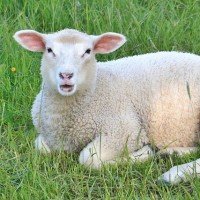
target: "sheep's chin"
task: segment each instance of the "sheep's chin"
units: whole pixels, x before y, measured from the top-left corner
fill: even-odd
[[[76,85],[71,85],[71,87],[66,87],[62,85],[58,85],[58,92],[63,96],[71,96],[75,93],[77,88]]]

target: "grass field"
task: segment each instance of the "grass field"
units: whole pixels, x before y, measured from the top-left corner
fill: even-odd
[[[175,50],[200,54],[200,0],[171,0],[167,1],[155,0],[101,0],[97,1],[91,0],[40,0],[36,1],[32,0],[0,0],[0,7],[0,123],[0,199],[58,199],[138,199],[200,199],[200,180],[194,179],[187,183],[182,183],[176,186],[168,186],[157,184],[155,180],[160,175],[174,165],[194,160],[200,156],[200,152],[180,158],[175,155],[162,159],[158,156],[143,163],[132,163],[128,162],[111,166],[105,166],[99,171],[87,169],[79,165],[77,160],[78,156],[64,153],[57,153],[45,156],[35,151],[33,144],[37,134],[32,124],[30,111],[33,100],[40,89],[41,79],[39,70],[41,54],[32,53],[23,49],[11,38],[15,32],[22,29],[34,29],[41,32],[51,32],[67,28],[74,28],[92,34],[99,34],[109,31],[122,33],[127,36],[128,41],[123,47],[114,53],[108,55],[98,56],[98,60],[108,60],[138,54],[167,50]]]

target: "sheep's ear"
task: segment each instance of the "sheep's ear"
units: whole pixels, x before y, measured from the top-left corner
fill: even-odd
[[[44,35],[35,31],[31,30],[22,30],[17,32],[16,32],[13,37],[20,45],[26,49],[30,50],[31,51],[43,52],[45,50],[45,46]]]
[[[122,46],[126,41],[126,37],[124,35],[110,32],[97,36],[94,36],[94,47],[93,49],[95,53],[105,54],[108,53],[112,52],[116,50]]]

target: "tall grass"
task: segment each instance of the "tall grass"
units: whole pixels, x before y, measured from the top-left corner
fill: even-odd
[[[40,0],[36,1],[30,0],[0,0],[0,7],[0,132],[0,199],[200,199],[200,180],[194,179],[187,183],[182,183],[177,186],[170,186],[160,185],[155,181],[158,176],[175,164],[187,162],[199,157],[199,153],[189,155],[182,158],[175,156],[164,159],[157,157],[142,163],[125,163],[112,166],[105,166],[99,171],[86,169],[78,164],[77,159],[78,155],[61,153],[44,156],[34,150],[33,143],[37,134],[32,124],[30,113],[32,103],[40,88],[41,79],[39,70],[41,55],[23,50],[12,38],[15,32],[22,29],[32,29],[42,32],[52,32],[66,28],[74,28],[92,34],[100,34],[104,32],[111,31],[122,33],[127,36],[128,41],[123,47],[114,53],[102,56],[98,56],[98,60],[116,59],[121,57],[150,52],[175,50],[200,54],[200,0],[172,0],[168,1],[152,0],[101,0],[97,1],[89,0],[50,0]],[[16,72],[11,71],[12,67],[16,68]]]

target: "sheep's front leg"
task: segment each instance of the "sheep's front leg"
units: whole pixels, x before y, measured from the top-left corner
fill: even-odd
[[[43,136],[40,134],[35,141],[35,148],[43,153],[50,153],[50,149],[47,144]]]
[[[114,159],[120,154],[120,150],[116,148],[112,141],[112,138],[108,136],[102,135],[98,137],[97,137],[82,150],[79,157],[79,163],[87,166],[91,166],[95,168],[97,168],[101,167],[102,162],[106,162],[110,161]]]
[[[166,172],[158,178],[160,180],[167,184],[176,184],[183,180],[183,181],[187,181],[190,177],[196,176],[200,176],[200,159],[195,160],[197,161],[192,161],[192,162],[180,165],[175,166],[170,169],[170,170]]]

